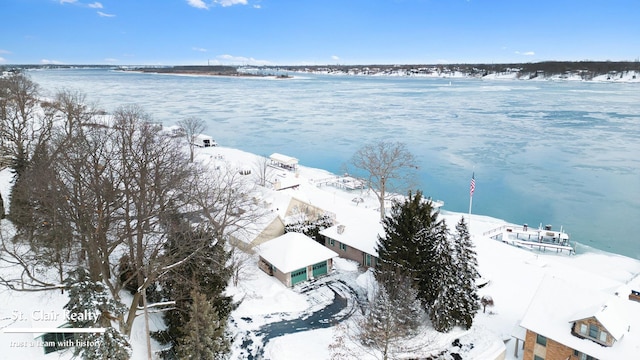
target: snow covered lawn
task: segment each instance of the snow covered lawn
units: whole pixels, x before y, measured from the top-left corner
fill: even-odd
[[[451,334],[440,335],[427,330],[418,338],[412,340],[415,348],[421,347],[430,350],[406,356],[427,356],[426,352],[450,349],[457,352],[465,359],[494,359],[506,349],[506,359],[515,359],[512,334],[517,323],[524,315],[541,282],[547,276],[554,276],[588,288],[607,291],[632,280],[640,274],[640,260],[591,249],[575,255],[543,253],[517,248],[483,236],[483,232],[507,224],[502,220],[480,215],[471,215],[469,227],[478,256],[480,274],[489,283],[479,291],[479,295],[490,295],[496,304],[484,313],[480,310],[475,319],[473,328],[466,332],[456,328]],[[231,330],[236,337],[233,347],[232,359],[246,359],[251,354],[261,354],[268,359],[327,359],[332,357],[328,347],[334,340],[338,328],[333,326],[332,319],[338,322],[358,312],[372,285],[370,272],[362,273],[355,263],[337,258],[334,263],[334,273],[311,284],[301,284],[293,289],[288,289],[276,279],[259,270],[257,264],[250,278],[242,280],[237,287],[229,287],[228,291],[240,305],[232,314]],[[287,190],[304,200],[333,212],[348,211],[354,207],[375,209],[376,201],[367,191],[346,191],[327,186],[319,187],[314,185],[312,179],[321,179],[331,175],[322,170],[300,167],[301,187],[296,190]],[[60,312],[68,298],[58,292],[44,293],[23,293],[0,289],[0,329],[18,325],[12,322],[13,311],[30,313],[36,310]],[[14,347],[11,342],[33,342],[34,334],[8,334],[0,332],[1,358],[57,359],[61,354],[44,355],[41,347]],[[312,318],[313,314],[329,310],[338,303],[345,309],[323,320],[325,328],[314,328],[323,322],[314,322],[311,327],[269,337],[263,332],[268,326]],[[253,163],[256,156],[235,150],[218,147],[203,149],[200,155],[210,157],[219,154],[228,160],[237,162],[238,166]],[[134,349],[134,358],[145,358],[144,332],[140,322],[136,321],[131,341]],[[10,186],[10,173],[6,170],[0,172],[0,189],[8,206],[6,195]],[[443,210],[441,214],[451,230],[463,214]],[[363,198],[363,202],[353,203],[353,197]],[[460,346],[451,346],[456,338],[460,339]],[[13,269],[0,269],[4,275]],[[30,323],[21,327],[42,325]],[[68,358],[68,352],[61,357]]]

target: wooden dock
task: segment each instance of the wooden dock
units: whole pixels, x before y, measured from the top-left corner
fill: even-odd
[[[545,252],[548,250],[552,251],[555,250],[557,254],[566,251],[570,254],[575,254],[575,249],[570,244],[568,234],[562,231],[554,231],[550,229],[531,229],[526,226],[521,226],[503,225],[503,226],[487,231],[483,235],[502,242],[516,246],[532,249]]]

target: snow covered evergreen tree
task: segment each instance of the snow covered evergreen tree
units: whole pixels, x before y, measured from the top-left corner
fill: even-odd
[[[189,307],[189,320],[185,325],[182,330],[185,335],[180,341],[177,347],[178,359],[213,360],[227,359],[230,346],[230,341],[229,337],[226,333],[225,321],[220,319],[217,312],[209,302],[206,296],[194,290],[191,293],[192,301]]]
[[[359,340],[367,347],[381,354],[383,359],[391,358],[398,342],[415,333],[425,317],[421,304],[417,297],[417,293],[413,287],[412,280],[402,274],[389,272],[378,276],[388,278],[383,282],[389,285],[380,284],[370,304],[369,310],[359,325]]]
[[[428,274],[422,274],[422,259],[428,258],[429,247],[424,240],[416,237],[417,233],[431,233],[430,229],[437,223],[438,212],[434,210],[431,202],[423,198],[421,190],[414,195],[410,192],[405,202],[395,202],[392,207],[390,216],[384,218],[382,222],[385,233],[385,237],[379,237],[377,246],[379,263],[377,267],[385,272],[389,271],[404,273],[415,279],[420,279],[423,275],[428,276]]]
[[[190,293],[195,289],[205,297],[214,310],[221,324],[226,325],[226,321],[234,306],[231,297],[223,295],[231,276],[231,271],[228,267],[229,252],[224,249],[224,242],[218,240],[213,230],[206,227],[191,228],[187,222],[182,222],[176,219],[177,223],[174,231],[165,245],[165,251],[175,256],[179,255],[185,258],[191,254],[189,261],[173,269],[170,274],[162,279],[160,283],[162,301],[175,301],[174,307],[164,313],[164,319],[167,326],[165,330],[152,333],[153,338],[170,347],[160,354],[165,359],[179,359],[174,349],[186,334],[183,330],[190,319],[191,314],[189,310],[194,298]]]
[[[325,214],[313,221],[307,220],[302,220],[294,222],[295,223],[286,224],[284,229],[285,233],[291,232],[295,232],[302,233],[324,245],[324,241],[319,234],[319,232],[329,227],[333,226],[334,223],[332,218],[329,215]]]
[[[112,327],[112,320],[120,319],[126,310],[123,304],[119,303],[110,296],[103,284],[91,280],[87,271],[81,267],[71,272],[65,282],[68,289],[69,301],[64,307],[68,312],[71,326],[77,328],[100,327],[107,328],[103,334],[97,333],[76,334],[74,354],[88,360],[107,359],[125,360],[131,357],[131,347],[126,337],[116,329]]]
[[[456,225],[456,233],[452,240],[444,220],[438,218],[438,213],[429,201],[422,198],[422,193],[418,190],[415,195],[410,194],[403,203],[395,203],[392,208],[391,215],[382,221],[386,236],[378,238],[379,265],[375,275],[379,282],[388,288],[394,285],[395,278],[381,275],[390,272],[406,273],[411,278],[418,297],[427,311],[434,326],[438,331],[448,331],[457,325],[470,328],[477,310],[477,287],[475,281],[478,277],[476,256],[464,218]]]
[[[456,267],[457,269],[456,278],[460,292],[459,303],[459,313],[455,315],[459,325],[469,329],[472,325],[474,317],[478,310],[478,304],[479,298],[477,293],[478,289],[476,281],[480,276],[477,269],[478,265],[476,254],[464,217],[462,217],[456,226],[456,230],[453,240]]]
[[[441,231],[434,238],[432,244],[431,274],[432,278],[432,287],[427,290],[433,298],[429,303],[429,316],[434,327],[437,331],[444,332],[450,331],[457,323],[456,315],[461,312],[459,301],[460,293],[459,282],[455,280],[458,275],[453,255],[452,247],[446,232],[446,227],[441,227]]]

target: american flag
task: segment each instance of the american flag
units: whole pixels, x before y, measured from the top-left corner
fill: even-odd
[[[470,196],[472,197],[474,193],[475,189],[475,175],[473,172],[470,184]]]

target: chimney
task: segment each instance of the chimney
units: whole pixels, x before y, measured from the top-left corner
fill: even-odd
[[[629,295],[629,300],[633,301],[640,302],[640,291],[632,290],[630,294]]]
[[[345,229],[345,225],[338,225],[337,229],[337,233],[340,234],[342,234],[343,233]]]

